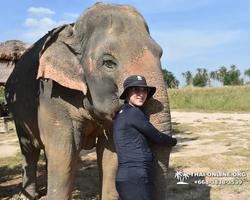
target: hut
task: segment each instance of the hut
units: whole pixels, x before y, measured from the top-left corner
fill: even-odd
[[[5,88],[1,86],[4,86],[8,78],[13,70],[15,66],[16,61],[19,60],[22,55],[31,45],[27,43],[17,40],[8,40],[0,44],[0,119],[2,119],[1,117],[4,116],[8,115],[8,111],[7,105],[4,105],[5,100],[4,93],[3,89]]]
[[[27,43],[17,40],[8,40],[0,44],[0,86],[6,85],[5,84],[9,76],[14,68],[15,64],[16,61],[20,59],[21,56],[31,45]]]

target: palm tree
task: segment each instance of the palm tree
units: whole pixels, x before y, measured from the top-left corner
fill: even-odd
[[[176,78],[171,81],[172,88],[176,88],[176,90],[179,86],[179,82]]]
[[[186,82],[187,86],[190,86],[192,82],[193,76],[192,78],[192,73],[189,71],[187,71],[185,75],[186,79]]]
[[[215,82],[216,78],[217,74],[216,76],[216,71],[211,71],[209,77],[210,75],[210,78],[214,81],[214,85],[215,87]]]
[[[185,79],[184,81],[185,77],[186,74],[182,72],[181,75],[182,73],[183,79],[183,83],[185,83]]]
[[[208,74],[207,69],[203,68],[197,68],[197,70],[196,68],[197,72],[193,79],[193,86],[196,87],[204,87],[208,85],[210,81],[209,82],[209,78]]]
[[[232,64],[230,67],[232,71],[235,71],[236,67],[236,65]]]
[[[208,74],[207,69],[203,68],[202,71],[202,75],[207,81],[209,78]]]
[[[227,73],[227,68],[223,66],[221,66],[219,70],[219,75],[218,80],[221,82],[223,82],[223,80],[225,76]]]
[[[240,78],[241,73],[239,69],[237,69],[236,72]]]
[[[249,69],[244,71],[244,75],[248,77],[249,79],[248,84],[250,81],[250,67]],[[246,81],[245,80],[246,83],[245,84],[248,82]]]
[[[201,75],[202,73],[202,68],[198,68],[196,69],[198,73],[199,74]]]

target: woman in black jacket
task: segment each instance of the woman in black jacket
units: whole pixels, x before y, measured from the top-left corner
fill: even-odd
[[[148,99],[152,97],[156,90],[155,87],[147,85],[145,77],[137,75],[134,75],[127,78],[124,82],[124,91],[119,98],[125,100],[124,104],[117,115],[115,119],[113,132],[115,145],[118,157],[118,169],[116,175],[116,188],[122,200],[153,200],[152,193],[152,181],[151,183],[152,173],[153,155],[151,149],[148,144],[147,140],[149,140],[155,144],[158,145],[171,147],[171,151],[176,144],[178,140],[160,132],[149,122],[143,112],[139,109],[144,103]]]

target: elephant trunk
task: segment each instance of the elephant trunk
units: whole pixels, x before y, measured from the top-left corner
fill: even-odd
[[[171,134],[171,119],[167,92],[166,85],[164,81],[161,73],[153,73],[147,77],[148,83],[150,85],[156,86],[157,90],[153,98],[152,98],[146,102],[143,108],[144,113],[148,116],[150,116],[150,122],[160,131],[166,134]],[[167,176],[169,160],[170,151],[170,147],[163,147],[152,145],[152,150],[154,154],[154,166],[153,164],[154,172],[153,182],[154,188],[153,187],[154,195],[154,200],[160,200],[167,199],[166,188],[167,190]]]

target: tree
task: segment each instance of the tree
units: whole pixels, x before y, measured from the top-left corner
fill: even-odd
[[[223,80],[225,76],[227,73],[227,68],[223,66],[221,66],[219,70],[218,76],[218,80],[221,82],[223,82]]]
[[[193,79],[193,86],[196,87],[205,87],[207,84],[207,82],[201,74],[196,74],[194,78]]]
[[[231,70],[227,72],[223,79],[223,85],[243,85],[243,81],[244,82],[243,78],[240,78],[240,74],[241,76],[240,70],[236,70],[236,66],[234,65],[229,66],[231,67]]]
[[[198,68],[197,71],[197,73],[193,79],[193,86],[196,87],[203,87],[207,86],[209,78],[208,75],[207,70],[205,69]]]
[[[231,70],[234,71],[235,71],[236,67],[237,66],[233,64],[233,65],[230,66]]]
[[[185,74],[186,80],[186,85],[189,86],[191,85],[193,78],[192,73],[189,71],[188,70]]]
[[[173,73],[165,69],[162,69],[162,70],[164,81],[166,84],[168,88],[178,88],[179,86],[179,82],[173,74]]]
[[[245,84],[249,84],[250,82],[250,67],[249,69],[244,71],[244,75],[248,77],[249,81],[245,81]]]
[[[202,74],[202,68],[197,68],[196,71],[197,69],[198,74]]]
[[[184,81],[186,74],[182,72],[181,75],[182,73],[183,79],[183,83],[186,81]]]
[[[210,82],[210,81],[207,69],[203,68],[202,71],[202,75],[206,81],[206,85],[211,83]]]
[[[216,76],[216,71],[211,71],[210,73],[210,77],[214,82],[214,87],[215,85],[215,81],[217,77],[216,78],[217,74]]]
[[[171,81],[171,84],[172,88],[179,88],[179,84],[180,82],[176,79],[175,79]]]

